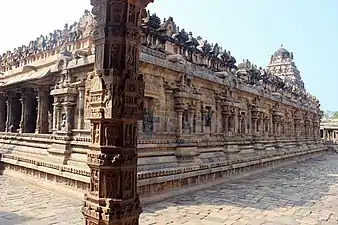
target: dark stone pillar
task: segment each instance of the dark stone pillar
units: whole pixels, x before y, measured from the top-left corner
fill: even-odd
[[[0,93],[0,132],[4,132],[5,130],[6,112],[6,101],[5,97],[3,93]]]
[[[47,134],[49,131],[48,126],[49,128],[48,121],[49,99],[49,87],[38,87],[37,89],[36,87],[37,95],[37,107],[38,109],[36,123],[36,131],[34,132],[41,134]]]
[[[141,209],[139,198],[137,194],[137,123],[143,110],[144,86],[143,77],[138,73],[139,63],[139,45],[140,39],[139,28],[141,20],[141,9],[148,4],[151,0],[92,0],[91,3],[94,7],[92,11],[97,22],[93,35],[95,47],[95,72],[89,74],[88,79],[90,86],[89,116],[92,126],[92,142],[87,160],[91,175],[89,192],[85,197],[84,205],[82,209],[86,225],[110,225],[114,224],[125,225],[130,224],[137,225]]]
[[[25,133],[27,132],[28,118],[29,114],[28,105],[28,96],[24,93],[21,94],[21,100],[20,98],[21,104],[21,112],[20,129],[20,133]]]
[[[7,98],[6,105],[7,105],[7,109],[6,124],[6,132],[10,132],[10,127],[13,123],[12,109],[13,97],[13,93],[9,92],[6,93]]]

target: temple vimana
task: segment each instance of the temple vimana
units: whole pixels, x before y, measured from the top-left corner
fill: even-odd
[[[282,47],[273,53],[266,68],[259,67],[248,60],[238,63],[228,50],[217,44],[212,44],[200,37],[179,28],[171,17],[162,21],[154,14],[148,13],[142,24],[142,47],[139,53],[139,67],[145,81],[144,114],[138,125],[138,191],[142,197],[152,194],[161,193],[205,183],[218,179],[252,171],[262,167],[269,167],[323,153],[327,148],[320,142],[320,105],[317,99],[306,91],[298,69],[295,64],[293,53]],[[79,21],[46,35],[39,36],[36,40],[0,55],[0,150],[4,173],[13,174],[26,180],[58,187],[82,194],[88,190],[91,177],[87,161],[87,154],[91,142],[98,138],[94,131],[91,137],[91,124],[88,119],[89,109],[89,79],[94,69],[95,51],[91,36],[95,20],[89,11],[85,11]],[[114,104],[111,93],[106,93],[103,104]],[[108,132],[104,136],[114,135]]]

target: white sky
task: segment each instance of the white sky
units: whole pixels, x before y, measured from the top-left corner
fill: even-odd
[[[90,0],[14,0],[10,1],[6,0],[0,0],[0,25],[1,23],[0,32],[0,54],[8,50],[12,50],[16,47],[23,45],[23,44],[28,45],[29,41],[34,40],[42,34],[46,35],[52,32],[56,29],[62,29],[65,23],[71,24],[75,21],[78,21],[85,9],[91,9]]]

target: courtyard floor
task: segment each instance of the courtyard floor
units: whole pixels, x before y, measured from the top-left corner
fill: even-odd
[[[291,225],[296,224],[313,225],[317,224],[338,225],[338,155],[327,155],[322,157],[260,174],[227,183],[208,189],[196,192],[144,207],[144,211],[140,219],[140,225],[162,224],[209,225],[227,225],[234,224],[238,225],[247,224],[251,225],[262,224],[280,224]],[[80,211],[81,202],[16,181],[0,175],[0,225],[47,225],[51,224],[66,225],[84,225]]]

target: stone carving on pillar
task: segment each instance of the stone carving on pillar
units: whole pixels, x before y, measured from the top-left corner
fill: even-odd
[[[137,192],[137,123],[143,112],[144,85],[143,76],[139,74],[139,55],[141,12],[150,1],[132,0],[91,0],[96,25],[93,34],[93,40],[95,47],[95,71],[89,74],[87,79],[90,84],[88,108],[88,113],[92,128],[92,142],[87,157],[87,162],[91,173],[89,193],[86,194],[82,211],[87,225],[109,225],[118,224],[122,225],[139,224],[138,218],[142,210]]]

